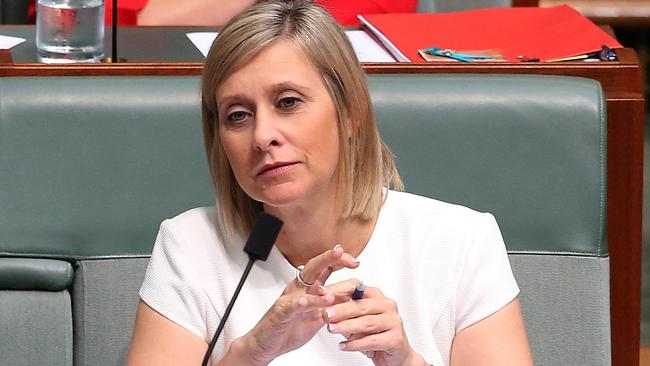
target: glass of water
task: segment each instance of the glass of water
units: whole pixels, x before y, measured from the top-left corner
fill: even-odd
[[[104,0],[38,0],[36,27],[36,45],[39,62],[50,63],[98,62],[103,58],[104,26]]]

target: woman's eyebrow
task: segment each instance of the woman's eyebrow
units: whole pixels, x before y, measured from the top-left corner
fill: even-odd
[[[304,85],[289,81],[285,81],[287,82],[282,82],[275,84],[274,84],[270,87],[270,91],[273,93],[278,93],[290,89],[288,90],[293,90],[300,93],[307,92],[308,92],[312,89],[307,86],[308,85]]]
[[[247,101],[248,99],[245,95],[240,93],[235,93],[237,94],[226,95],[222,97],[217,96],[216,101],[218,106],[228,106],[235,103],[242,101]]]

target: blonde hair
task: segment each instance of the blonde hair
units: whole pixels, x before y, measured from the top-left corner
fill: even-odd
[[[339,126],[339,186],[342,190],[339,198],[343,208],[342,217],[355,217],[365,220],[371,219],[382,204],[383,187],[403,188],[392,154],[381,138],[378,132],[365,78],[365,74],[346,35],[324,9],[307,0],[274,0],[259,2],[230,21],[222,30],[213,44],[207,57],[202,76],[202,114],[204,137],[209,167],[217,197],[220,230],[227,235],[249,233],[259,213],[263,208],[261,203],[250,198],[241,188],[236,180],[219,139],[218,130],[219,119],[216,92],[222,83],[257,54],[278,40],[290,40],[304,53],[317,69],[335,104]]]

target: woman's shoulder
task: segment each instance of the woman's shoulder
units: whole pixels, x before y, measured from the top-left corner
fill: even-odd
[[[156,245],[160,245],[183,252],[192,253],[200,252],[207,249],[214,250],[220,246],[224,241],[222,240],[217,227],[217,212],[215,207],[201,207],[191,209],[171,218],[165,220],[161,223]]]
[[[447,224],[455,222],[462,224],[485,220],[486,217],[492,217],[490,213],[481,212],[469,207],[460,204],[448,202],[432,198],[411,193],[391,190],[387,194],[383,209],[390,212],[397,214],[403,217],[416,218],[430,222],[435,221],[443,221]]]
[[[162,224],[174,228],[175,230],[196,229],[202,229],[215,228],[216,226],[217,214],[216,207],[211,206],[209,207],[199,207],[190,209],[179,214],[171,218],[165,219]]]

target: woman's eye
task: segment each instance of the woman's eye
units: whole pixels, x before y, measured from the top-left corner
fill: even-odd
[[[290,109],[295,107],[300,101],[298,98],[292,97],[285,97],[280,100],[278,104],[279,108],[284,109]]]
[[[241,121],[245,120],[248,115],[248,113],[243,111],[237,111],[230,113],[227,117],[228,121],[233,122],[241,122]]]

